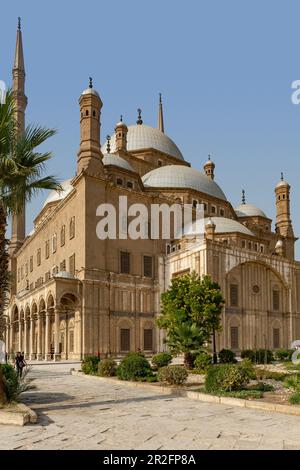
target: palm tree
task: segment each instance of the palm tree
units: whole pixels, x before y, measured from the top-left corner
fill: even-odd
[[[4,104],[0,105],[0,339],[3,334],[3,317],[5,305],[7,300],[10,283],[10,275],[8,271],[8,258],[6,233],[7,217],[13,213],[20,213],[27,201],[28,203],[39,190],[62,190],[55,176],[42,176],[46,163],[52,156],[51,152],[40,153],[35,149],[56,133],[55,130],[37,126],[28,126],[23,134],[19,134],[15,119],[15,112],[13,94],[9,91]],[[0,403],[5,400],[5,394],[0,366]]]

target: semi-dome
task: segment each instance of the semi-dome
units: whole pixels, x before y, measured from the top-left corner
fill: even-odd
[[[137,124],[128,126],[127,141],[127,149],[129,152],[132,151],[152,148],[180,160],[184,160],[183,156],[181,152],[175,143],[164,133],[160,131],[160,130],[144,124]],[[117,135],[113,134],[110,141],[111,150],[113,153],[116,149],[116,136]],[[106,151],[106,144],[104,144],[101,149],[104,154]]]
[[[103,158],[103,163],[105,166],[112,165],[122,168],[127,170],[134,171],[133,167],[123,158],[121,157],[117,154],[108,154],[106,153]]]
[[[71,179],[69,179],[61,183],[62,188],[63,189],[59,191],[53,190],[51,191],[45,201],[43,208],[49,203],[50,203],[64,199],[68,194],[72,191],[73,187],[71,184]]]
[[[258,216],[262,217],[267,218],[266,214],[259,208],[252,204],[245,203],[238,205],[235,209],[235,211],[238,217],[251,217]]]
[[[217,198],[223,200],[227,200],[225,195],[221,189],[215,181],[208,177],[203,173],[193,168],[182,165],[167,165],[155,169],[145,174],[142,178],[145,187],[164,188],[176,188],[193,189]]]

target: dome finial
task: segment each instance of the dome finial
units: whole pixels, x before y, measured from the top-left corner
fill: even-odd
[[[18,17],[18,31],[21,31],[21,17]]]
[[[107,145],[106,149],[108,154],[109,154],[111,150],[110,143],[111,138],[110,135],[107,135],[106,137],[107,141]]]
[[[243,188],[242,193],[242,204],[246,204],[245,191]]]
[[[137,109],[138,114],[138,118],[136,122],[137,122],[138,126],[139,125],[143,124],[143,121],[141,117],[142,110],[140,109],[141,108]]]
[[[211,159],[211,155],[209,153],[208,155],[208,159],[210,162]]]
[[[120,118],[120,122],[123,122],[123,115],[121,113]]]
[[[281,173],[281,180],[282,182],[284,178],[283,173],[282,171]]]
[[[93,88],[93,81],[92,77],[89,77],[89,88]]]

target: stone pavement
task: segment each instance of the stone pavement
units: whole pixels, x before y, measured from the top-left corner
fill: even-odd
[[[300,449],[300,418],[292,416],[200,402],[118,384],[111,384],[82,377],[71,376],[69,370],[75,364],[57,363],[55,364],[38,364],[33,366],[31,373],[36,379],[37,390],[31,391],[23,395],[23,401],[34,409],[38,415],[38,424],[21,427],[0,425],[0,449],[152,449],[292,449]]]

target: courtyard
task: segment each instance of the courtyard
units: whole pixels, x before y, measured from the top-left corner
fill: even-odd
[[[0,449],[33,450],[60,449],[64,450],[107,449],[144,449],[148,450],[181,449],[187,450],[202,449],[300,449],[299,417],[200,402],[132,387],[125,384],[108,383],[87,378],[69,375],[71,367],[79,368],[79,363],[33,364],[30,374],[34,379],[36,389],[24,394],[22,400],[38,413],[38,424],[21,427],[0,425]]]

